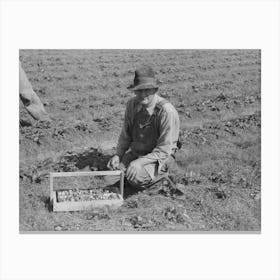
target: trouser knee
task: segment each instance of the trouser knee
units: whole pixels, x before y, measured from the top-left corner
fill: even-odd
[[[143,168],[142,167],[138,173],[137,171],[137,173],[133,180],[127,180],[129,184],[135,187],[140,187],[150,183],[152,179],[151,178],[148,172]]]

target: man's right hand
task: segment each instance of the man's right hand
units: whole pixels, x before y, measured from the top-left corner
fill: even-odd
[[[114,155],[109,161],[107,165],[107,168],[111,170],[114,170],[119,169],[120,159],[121,158],[117,155]]]

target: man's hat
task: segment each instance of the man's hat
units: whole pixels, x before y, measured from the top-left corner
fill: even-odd
[[[148,89],[154,89],[152,88],[158,89],[157,81],[156,81],[155,77],[155,73],[151,66],[145,65],[135,71],[134,83],[128,87],[128,89],[133,91],[137,90]]]

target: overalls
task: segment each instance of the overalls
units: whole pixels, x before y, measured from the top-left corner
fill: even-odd
[[[158,117],[163,105],[169,101],[163,100],[156,105],[153,114],[151,115],[143,108],[135,114],[133,122],[131,131],[132,135],[132,142],[129,151],[123,156],[122,161],[125,167],[127,168],[130,162],[134,160],[151,152],[157,145],[157,141],[159,137]],[[173,161],[174,163],[174,158],[170,157],[163,166],[159,170],[159,166],[158,162],[145,165],[136,176],[134,184],[137,185],[144,185],[149,183],[158,176],[168,171],[168,168]]]

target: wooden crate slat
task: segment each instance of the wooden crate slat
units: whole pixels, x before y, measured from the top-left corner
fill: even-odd
[[[118,170],[114,171],[92,171],[68,172],[52,172],[49,174],[53,177],[71,177],[75,176],[79,177],[86,176],[104,176],[117,175],[121,175],[122,173],[122,171]]]
[[[95,208],[107,206],[114,207],[120,207],[123,203],[123,197],[124,177],[124,173],[119,170],[115,171],[102,171],[80,172],[50,172],[50,198],[53,205],[53,211],[77,211],[90,210]],[[119,199],[105,200],[80,201],[60,202],[57,201],[57,190],[63,190],[72,189],[74,187],[62,186],[64,187],[58,186],[54,186],[54,178],[59,177],[72,177],[74,176],[80,177],[83,176],[120,176],[120,194],[118,194]],[[95,188],[88,186],[86,187],[82,186],[78,186],[74,189],[90,189]]]
[[[120,192],[123,198],[124,192],[124,172],[122,172],[120,176]]]

